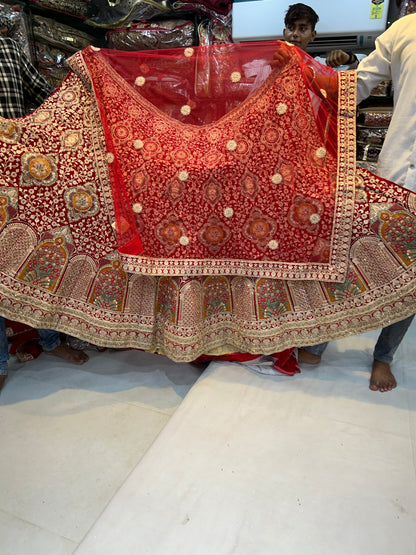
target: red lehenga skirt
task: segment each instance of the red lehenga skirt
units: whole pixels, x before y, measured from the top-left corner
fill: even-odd
[[[101,346],[132,347],[163,354],[177,361],[192,361],[203,355],[221,355],[234,352],[268,354],[368,331],[398,321],[415,312],[416,195],[355,166],[355,72],[337,73],[319,64],[297,48],[275,41],[157,51],[121,52],[89,47],[70,58],[71,72],[59,88],[30,116],[0,122],[0,315],[37,327],[56,329]],[[275,52],[285,53],[285,63],[272,64]]]

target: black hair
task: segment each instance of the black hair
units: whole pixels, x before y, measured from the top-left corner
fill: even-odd
[[[298,3],[296,4],[290,5],[286,13],[284,21],[286,28],[294,24],[296,20],[304,18],[308,20],[311,25],[313,32],[316,25],[319,20],[317,13],[310,7],[302,3]]]

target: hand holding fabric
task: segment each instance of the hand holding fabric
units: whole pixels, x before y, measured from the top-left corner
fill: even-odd
[[[328,55],[326,59],[326,64],[331,67],[337,67],[351,63],[351,59],[352,55],[340,49],[332,50]]]
[[[283,67],[289,60],[292,56],[292,50],[293,46],[289,46],[287,42],[281,41],[279,42],[280,48],[275,52],[273,56],[273,61],[271,62],[271,66],[274,70],[277,67]]]

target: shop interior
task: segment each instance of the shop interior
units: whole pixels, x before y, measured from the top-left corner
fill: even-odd
[[[33,359],[23,363],[12,350],[21,343],[20,332],[33,340],[29,326],[17,330],[8,322],[11,356],[8,377],[0,394],[0,554],[5,555],[293,555],[414,555],[416,551],[416,328],[414,322],[393,358],[397,388],[384,393],[368,389],[370,370],[378,329],[332,341],[318,365],[301,364],[296,375],[263,374],[244,362],[230,361],[175,362],[162,355],[139,350],[106,348],[68,335],[63,340],[89,354],[88,363],[78,366],[40,351],[32,351]],[[238,41],[281,39],[281,22],[274,37],[256,16],[246,20],[262,4],[284,15],[286,4],[269,0],[178,1],[68,0],[0,1],[0,26],[15,38],[52,87],[58,87],[69,71],[66,59],[89,45],[117,50],[176,48]],[[372,51],[375,38],[395,20],[416,11],[416,3],[410,0],[376,2],[359,0],[375,23],[380,12],[384,20],[379,30],[369,30],[354,17],[348,30],[331,27],[319,1],[308,3],[322,14],[311,56],[338,46],[364,55]],[[356,121],[356,165],[374,172],[393,109],[392,83],[384,82],[358,107]]]

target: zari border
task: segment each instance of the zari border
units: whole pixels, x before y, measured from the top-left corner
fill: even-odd
[[[260,319],[243,319],[234,313],[235,307],[229,312],[221,312],[186,325],[172,321],[168,314],[158,311],[156,298],[153,315],[127,311],[114,312],[84,301],[60,298],[47,291],[38,291],[38,295],[33,295],[33,289],[8,278],[0,283],[0,311],[3,317],[21,321],[32,326],[52,329],[75,336],[96,345],[117,348],[134,348],[165,355],[177,362],[190,362],[203,355],[237,352],[257,354],[269,354],[293,347],[316,344],[362,333],[389,325],[414,314],[416,303],[416,269],[413,267],[393,281],[390,288],[385,286],[380,289],[390,289],[389,293],[373,290],[357,298],[346,299],[328,310],[328,306],[283,314],[279,317]],[[301,282],[294,281],[287,284],[292,295],[298,287],[302,287]],[[190,303],[190,298],[183,297],[180,302]],[[232,304],[237,302],[234,297]]]

